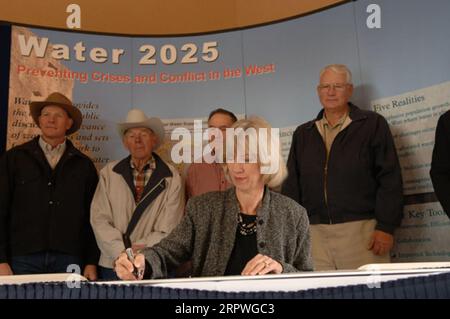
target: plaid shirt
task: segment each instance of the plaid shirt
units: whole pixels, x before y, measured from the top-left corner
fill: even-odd
[[[136,190],[136,193],[135,200],[137,204],[140,201],[144,188],[149,180],[152,174],[156,167],[156,163],[154,158],[153,157],[143,166],[142,170],[139,171],[134,164],[132,160],[130,160],[130,165],[132,169],[133,179]]]

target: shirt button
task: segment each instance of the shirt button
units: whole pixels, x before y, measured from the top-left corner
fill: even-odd
[[[262,219],[258,221],[259,225],[262,225],[264,222]]]
[[[53,184],[50,182],[49,181],[48,186],[51,186]]]
[[[259,245],[260,248],[264,248],[266,246],[265,242],[260,242]]]
[[[53,205],[53,201],[49,201],[49,204],[52,205]]]

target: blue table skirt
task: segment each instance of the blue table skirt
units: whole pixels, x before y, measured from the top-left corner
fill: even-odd
[[[84,282],[80,284],[80,288],[69,288],[66,283],[38,283],[14,285],[0,285],[0,299],[325,299],[393,299],[418,298],[422,299],[431,298],[450,298],[450,273],[402,279],[381,283],[380,288],[370,288],[366,285],[343,286],[331,288],[325,288],[291,292],[268,291],[260,292],[239,292],[233,293],[227,292],[156,287],[139,285],[128,286],[122,285],[102,285]]]

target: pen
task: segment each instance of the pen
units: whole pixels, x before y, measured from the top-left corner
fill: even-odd
[[[135,266],[134,261],[135,261],[134,254],[132,248],[127,248],[125,251],[127,255],[128,259],[133,265],[133,270],[132,274],[137,278],[139,278],[139,271],[137,267]]]

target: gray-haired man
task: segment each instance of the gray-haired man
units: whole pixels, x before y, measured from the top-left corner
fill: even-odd
[[[299,126],[294,133],[288,161],[289,175],[282,188],[282,192],[297,201],[307,209],[311,224],[312,250],[315,270],[350,269],[369,263],[390,262],[389,253],[393,245],[393,232],[400,223],[403,214],[402,203],[402,182],[400,166],[390,131],[386,120],[380,115],[371,111],[362,110],[349,102],[353,89],[350,70],[344,65],[329,65],[322,70],[317,91],[323,109],[315,119]]]

